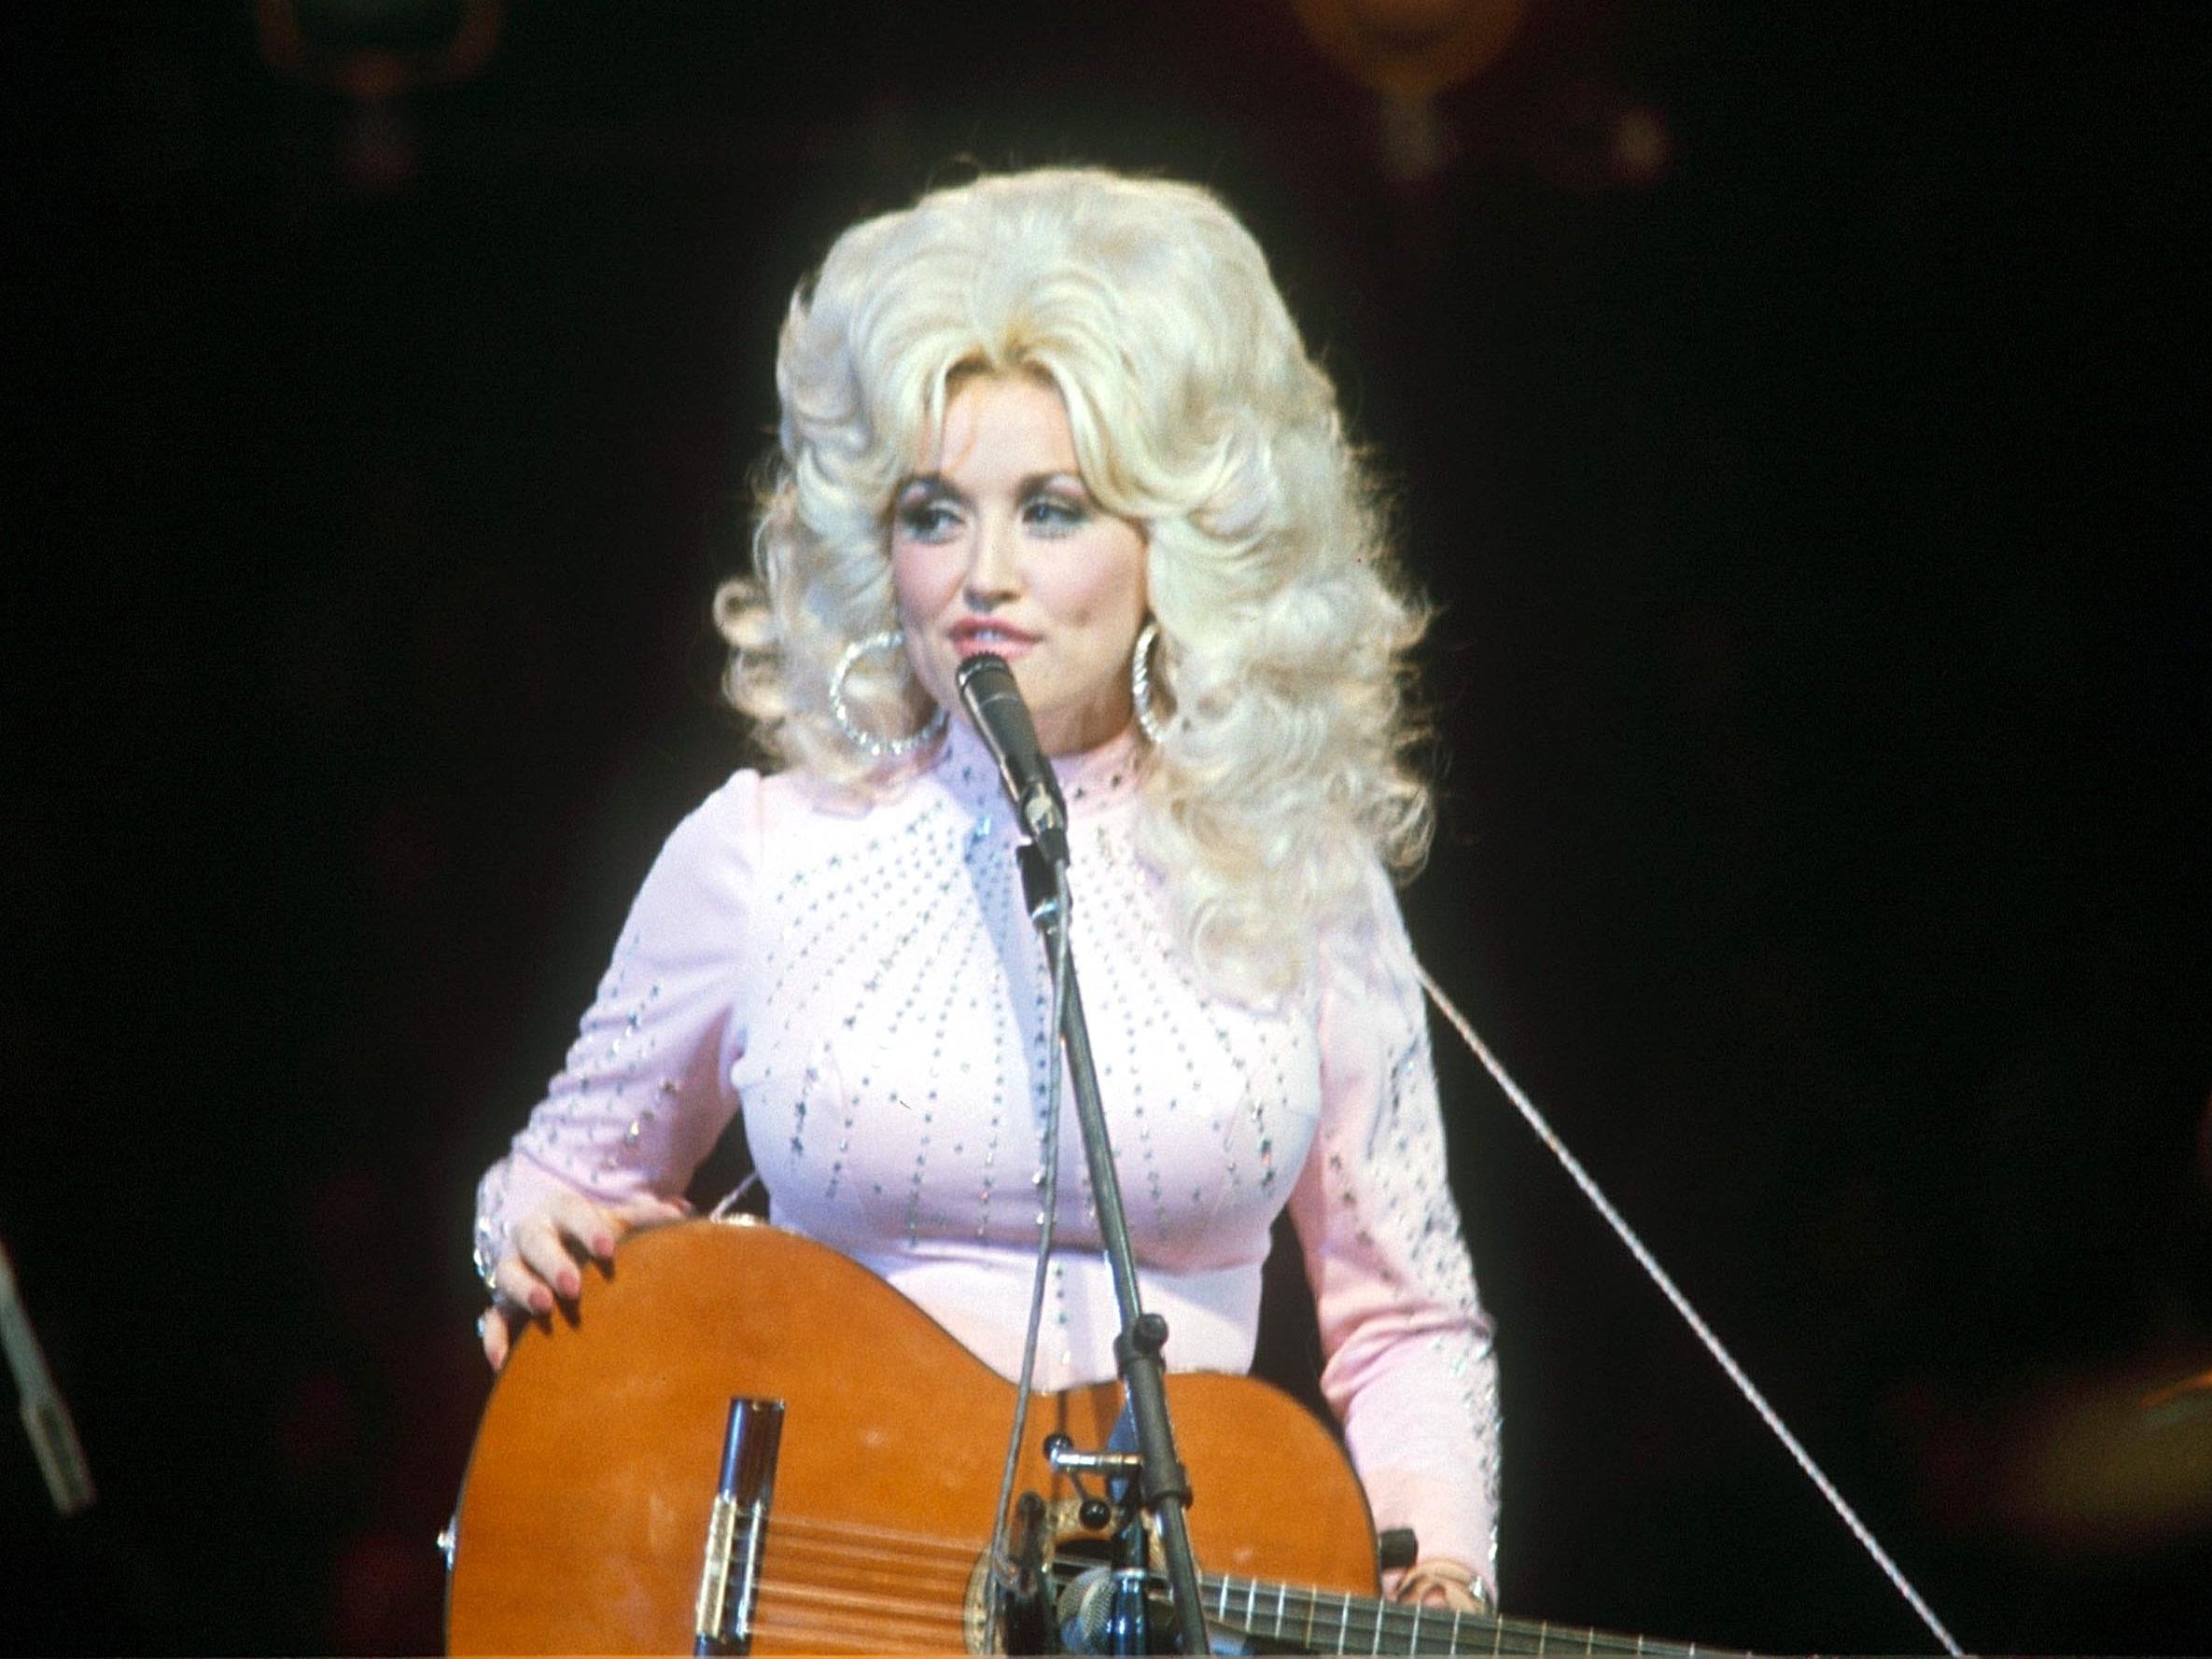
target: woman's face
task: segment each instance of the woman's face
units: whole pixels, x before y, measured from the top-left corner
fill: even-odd
[[[939,704],[959,713],[956,669],[964,657],[988,651],[1009,662],[1048,754],[1065,754],[1096,746],[1123,732],[1132,718],[1128,672],[1134,641],[1147,609],[1144,533],[1137,524],[1103,511],[1091,498],[1079,470],[1063,399],[1049,383],[1021,375],[976,375],[959,383],[948,402],[935,453],[897,491],[892,509],[891,565],[906,648],[918,678]]]

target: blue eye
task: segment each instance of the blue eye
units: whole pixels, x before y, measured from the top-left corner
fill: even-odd
[[[957,532],[960,518],[952,505],[942,497],[927,496],[900,506],[896,513],[896,523],[901,533],[910,539],[926,542],[944,541]]]
[[[1063,536],[1071,533],[1088,521],[1089,511],[1085,505],[1066,495],[1055,493],[1044,493],[1030,497],[1023,506],[1023,518],[1026,524],[1046,536]]]

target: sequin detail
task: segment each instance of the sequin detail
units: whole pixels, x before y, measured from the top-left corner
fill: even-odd
[[[736,786],[739,803],[685,825],[647,885],[562,1075],[480,1194],[479,1251],[494,1247],[511,1209],[554,1178],[609,1198],[679,1184],[738,1105],[778,1222],[847,1250],[913,1294],[1001,1371],[1010,1368],[1007,1310],[1026,1303],[1056,1050],[1043,955],[1020,898],[1013,824],[993,769],[956,730],[942,765],[874,810],[805,809],[785,779]],[[1135,851],[1134,774],[1111,769],[1070,782],[1075,952],[1148,1304],[1170,1311],[1170,1362],[1235,1369],[1248,1362],[1259,1276],[1274,1219],[1295,1194],[1353,1272],[1426,1307],[1468,1309],[1467,1331],[1483,1330],[1449,1195],[1419,993],[1390,985],[1371,1033],[1382,1053],[1359,1070],[1372,1083],[1323,1125],[1332,1055],[1312,997],[1254,1007],[1210,993],[1176,948],[1163,886]],[[1045,1387],[1111,1375],[1111,1288],[1096,1254],[1095,1200],[1070,1107],[1064,1103],[1058,1186],[1061,1252],[1048,1279]],[[1456,1331],[1403,1344],[1426,1395],[1461,1421],[1486,1492],[1495,1486],[1495,1366],[1485,1339]],[[744,840],[776,790],[777,831]]]

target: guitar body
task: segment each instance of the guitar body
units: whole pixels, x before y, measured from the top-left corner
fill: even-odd
[[[446,1636],[452,1653],[688,1652],[730,1399],[770,1398],[786,1405],[754,1618],[755,1652],[959,1652],[971,1646],[966,1613],[974,1568],[987,1548],[1014,1406],[1014,1389],[888,1285],[835,1251],[765,1226],[696,1221],[643,1233],[624,1242],[609,1275],[588,1286],[578,1318],[523,1332],[491,1395],[471,1456],[456,1516]],[[1372,1526],[1359,1485],[1330,1434],[1295,1401],[1251,1378],[1188,1373],[1169,1378],[1179,1452],[1193,1479],[1190,1527],[1201,1569],[1371,1596],[1377,1591]],[[1035,1398],[1016,1487],[1057,1499],[1074,1495],[1047,1470],[1038,1447],[1056,1429],[1085,1450],[1102,1447],[1120,1408],[1118,1384]]]

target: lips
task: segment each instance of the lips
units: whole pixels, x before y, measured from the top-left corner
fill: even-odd
[[[1011,662],[1025,654],[1038,643],[1038,636],[1001,622],[970,620],[955,623],[947,633],[957,654],[962,660],[987,653],[997,655]]]

